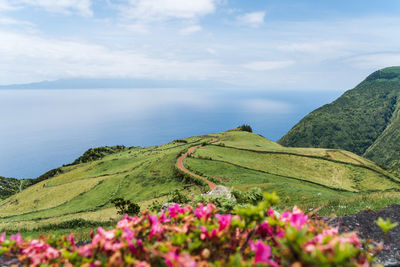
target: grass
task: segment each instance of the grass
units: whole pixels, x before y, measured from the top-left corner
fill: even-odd
[[[220,161],[228,162],[242,167],[282,176],[294,178],[301,180],[308,181],[332,188],[355,192],[369,190],[384,190],[392,188],[400,188],[398,184],[393,182],[385,177],[382,173],[355,165],[344,164],[331,161],[322,158],[318,158],[286,154],[264,153],[234,149],[226,147],[214,146],[210,145],[197,150],[193,157],[209,158]]]
[[[344,192],[331,189],[305,181],[301,181],[270,174],[233,165],[229,163],[192,158],[188,158],[187,164],[191,169],[202,170],[206,171],[205,175],[213,177],[219,180],[223,184],[227,186],[236,188],[244,191],[252,187],[259,187],[266,192],[276,192],[281,198],[281,202],[279,206],[282,209],[289,208],[295,205],[314,204],[319,203],[322,201],[327,201],[350,197],[356,195],[356,193]]]
[[[390,67],[373,73],[353,89],[346,92],[336,100],[315,110],[306,116],[278,141],[282,145],[290,147],[305,147],[338,148],[347,150],[367,158],[393,171],[400,168],[400,135],[398,129],[400,125],[400,106],[399,97],[400,75],[400,67]]]
[[[368,160],[346,151],[334,149],[288,148],[282,146],[253,133],[238,131],[230,131],[209,136],[193,137],[163,145],[144,148],[127,148],[94,161],[61,168],[61,172],[54,177],[36,184],[0,202],[0,230],[16,231],[22,230],[24,234],[35,236],[49,232],[62,234],[71,231],[78,231],[78,237],[87,238],[90,227],[79,229],[57,229],[57,225],[66,221],[76,219],[83,219],[106,225],[110,221],[120,218],[110,201],[118,196],[138,203],[143,211],[156,200],[165,204],[169,193],[177,189],[192,199],[201,192],[202,188],[193,184],[186,184],[177,177],[174,171],[177,157],[192,146],[209,141],[214,137],[219,137],[217,143],[200,147],[184,162],[188,169],[217,183],[241,190],[258,187],[267,192],[276,191],[281,198],[279,206],[281,210],[297,205],[306,210],[318,210],[322,214],[328,215],[334,213],[340,215],[365,209],[370,198],[372,208],[377,208],[391,202],[390,198],[400,203],[400,196],[394,190],[400,190],[398,179]],[[51,231],[45,226],[54,225]],[[385,198],[380,198],[378,194],[383,194]]]
[[[232,132],[220,133],[220,142],[215,145],[209,145],[198,149],[186,162],[187,167],[192,171],[200,175],[212,178],[222,184],[242,190],[246,190],[251,187],[258,187],[267,192],[276,191],[281,198],[280,208],[284,209],[297,205],[306,210],[319,210],[320,214],[325,215],[335,214],[342,215],[357,212],[369,206],[364,203],[371,201],[371,208],[379,208],[386,204],[391,203],[391,199],[378,197],[380,193],[389,196],[397,195],[397,192],[385,192],[385,190],[400,190],[399,179],[381,168],[372,162],[350,152],[336,149],[288,148],[271,144],[270,140],[263,142],[257,135],[244,132]],[[257,146],[252,143],[252,137],[256,140]],[[337,203],[350,203],[345,205]],[[235,140],[240,140],[236,144]]]
[[[44,221],[49,222],[53,219],[69,217],[87,212],[96,212],[101,216],[109,218],[117,218],[116,211],[112,216],[106,212],[112,207],[111,200],[117,197],[122,197],[141,204],[143,208],[149,205],[148,201],[155,198],[161,198],[176,189],[183,190],[185,194],[197,194],[201,189],[194,185],[187,186],[176,178],[174,172],[174,165],[177,157],[182,151],[186,151],[191,146],[211,139],[207,137],[194,137],[184,139],[188,142],[184,144],[175,142],[165,145],[146,148],[132,148],[110,155],[98,160],[73,166],[66,166],[62,168],[62,173],[48,180],[40,182],[5,200],[0,203],[0,223],[12,223],[19,226],[30,225],[38,225],[34,222]]]

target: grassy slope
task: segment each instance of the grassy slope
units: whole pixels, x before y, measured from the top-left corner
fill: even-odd
[[[207,137],[194,137],[185,139],[188,144],[175,142],[161,146],[129,149],[108,156],[96,161],[70,166],[62,167],[62,173],[50,179],[40,182],[5,200],[0,203],[0,225],[7,228],[31,228],[50,223],[55,223],[75,218],[83,218],[104,221],[117,218],[116,211],[112,206],[110,200],[116,197],[121,197],[137,202],[143,207],[150,205],[153,199],[165,200],[165,195],[176,189],[181,189],[188,194],[200,193],[200,187],[192,185],[185,189],[186,185],[175,177],[174,170],[174,165],[178,154],[192,146],[211,139]]]
[[[398,190],[400,188],[399,179],[377,166],[372,162],[349,152],[335,149],[291,148],[283,147],[257,135],[245,132],[227,132],[219,134],[220,142],[215,145],[211,145],[200,148],[186,162],[188,168],[199,174],[213,178],[228,186],[232,186],[239,189],[245,189],[255,186],[261,187],[265,191],[275,191],[282,197],[281,207],[285,208],[297,204],[306,209],[313,208],[322,208],[321,212],[326,215],[332,213],[343,214],[368,208],[361,196],[374,196],[375,200],[370,202],[372,207],[379,207],[391,201],[377,197],[384,191]],[[388,192],[395,203],[400,200],[399,192]],[[346,209],[336,207],[346,207]]]
[[[195,151],[191,157],[186,159],[185,164],[190,170],[204,176],[210,177],[222,184],[242,190],[257,186],[266,191],[275,191],[282,197],[281,208],[285,208],[296,204],[305,209],[322,207],[324,214],[335,212],[347,212],[362,209],[362,196],[384,191],[394,200],[400,199],[394,190],[400,190],[400,184],[397,178],[389,174],[373,163],[349,152],[335,149],[287,148],[252,133],[236,131],[211,135],[219,137],[219,142],[201,147]],[[211,140],[211,137],[193,137],[185,139],[188,143],[175,142],[161,146],[144,148],[131,148],[106,156],[101,159],[76,165],[62,167],[62,171],[54,177],[40,182],[5,200],[0,203],[0,228],[12,230],[25,229],[32,235],[39,234],[28,230],[42,226],[79,218],[95,221],[109,221],[117,218],[116,211],[110,203],[111,198],[120,197],[137,202],[144,208],[150,205],[155,199],[165,203],[167,194],[177,188],[192,198],[200,192],[200,188],[194,185],[187,186],[174,175],[174,167],[178,155],[192,146]],[[382,205],[388,201],[375,196],[376,206]],[[340,210],[339,206],[347,208]]]
[[[341,148],[366,157],[384,166],[394,169],[400,167],[400,143],[400,105],[399,101],[400,87],[400,67],[392,67],[373,73],[355,88],[346,92],[335,101],[312,112],[304,118],[279,140],[280,144],[290,147],[308,147]]]

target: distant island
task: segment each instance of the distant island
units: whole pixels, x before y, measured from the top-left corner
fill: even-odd
[[[61,79],[50,81],[43,81],[39,82],[22,84],[0,85],[0,89],[111,89],[140,88],[216,88],[220,89],[229,88],[235,88],[239,86],[228,83],[208,80],[151,80],[143,79],[121,78],[106,78],[102,79],[86,78],[72,78],[70,79]]]

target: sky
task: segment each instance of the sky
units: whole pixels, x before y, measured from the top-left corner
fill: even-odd
[[[50,80],[77,78],[124,78],[170,81],[208,81],[232,84],[232,88],[249,88],[266,91],[343,91],[353,87],[376,69],[400,64],[400,0],[337,0],[333,1],[297,0],[0,0],[0,85],[29,83]]]

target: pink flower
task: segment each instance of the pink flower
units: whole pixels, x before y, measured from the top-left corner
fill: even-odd
[[[3,243],[6,239],[6,234],[4,231],[0,236],[0,243]]]
[[[15,234],[17,235],[11,235],[10,237],[10,241],[16,241],[17,244],[21,243],[25,240],[23,240],[20,233]]]
[[[72,246],[75,246],[74,236],[71,234],[69,234],[69,240]]]
[[[127,214],[125,214],[123,219],[118,222],[117,224],[117,228],[121,229],[124,228],[129,227],[133,225],[137,222],[139,218],[135,216],[133,217],[131,217]]]
[[[136,255],[138,253],[138,249],[142,248],[142,246],[143,244],[141,239],[138,239],[136,243],[136,247],[130,240],[128,243],[128,247],[130,251],[133,255]]]
[[[208,206],[203,206],[202,202],[201,204],[200,202],[199,206],[194,212],[198,219],[204,218],[207,219],[211,216],[212,212],[214,212],[216,209],[215,205],[214,205],[210,203],[206,205]]]
[[[80,256],[90,258],[92,255],[92,246],[91,244],[87,244],[87,245],[80,246],[78,250],[78,253]]]
[[[274,230],[274,228],[267,223],[269,222],[262,222],[259,226],[257,230],[257,234],[261,236],[264,240],[267,236],[273,236]]]
[[[160,217],[159,219],[160,223],[163,223],[170,222],[170,220],[166,215],[164,212],[162,212]]]
[[[120,220],[117,224],[117,228],[121,229],[129,227],[131,225],[130,221],[126,219],[124,219]]]
[[[218,219],[219,225],[219,231],[221,231],[226,228],[229,228],[232,220],[232,216],[233,215],[229,214],[224,215],[216,214],[216,218]]]
[[[274,217],[275,215],[274,211],[272,207],[270,207],[268,211],[268,216],[270,217]]]
[[[117,242],[113,244],[112,243],[111,251],[116,251],[121,249],[125,246],[123,242]]]
[[[28,246],[22,250],[22,254],[26,256],[30,259],[30,265],[33,266],[38,266],[44,264],[49,264],[51,260],[57,258],[61,256],[61,253],[57,250],[53,248],[49,245],[43,242],[36,240],[31,240],[33,241],[29,242]]]
[[[130,241],[135,237],[135,233],[129,228],[124,228],[122,231],[122,238],[126,240],[128,242]]]
[[[299,209],[295,205],[292,212],[286,212],[282,213],[282,221],[285,222],[289,222],[291,226],[295,227],[298,230],[300,230],[307,221],[308,220],[308,216],[306,215]]]
[[[177,251],[171,251],[166,254],[165,255],[165,261],[168,267],[196,267],[196,262],[190,255],[186,253],[180,254],[177,253]]]
[[[339,242],[342,244],[349,243],[357,247],[358,249],[361,245],[361,243],[357,234],[353,233],[351,233],[343,235],[339,238]]]
[[[92,240],[92,244],[94,245],[98,243],[103,240],[104,241],[110,241],[114,239],[115,235],[115,230],[105,231],[102,227],[98,227],[97,232],[98,232],[94,237]]]
[[[98,227],[97,231],[99,235],[107,240],[110,240],[114,238],[115,236],[115,230],[113,230],[107,231],[102,228],[103,227]]]
[[[135,265],[135,267],[150,267],[152,266],[148,263],[144,261],[141,262]]]
[[[200,226],[201,233],[200,235],[200,239],[203,240],[207,238],[211,239],[212,238],[217,235],[217,230],[216,228],[212,229],[210,233],[208,231],[206,227],[204,226]]]
[[[164,229],[157,216],[158,215],[148,215],[148,218],[151,224],[151,228],[149,238],[150,239],[154,236],[158,236],[163,233]]]
[[[250,243],[251,249],[256,253],[254,261],[256,263],[264,263],[268,264],[272,266],[277,266],[279,265],[275,262],[271,260],[272,255],[271,248],[269,245],[263,243],[262,241],[258,240],[257,241],[254,245],[254,241]]]
[[[338,235],[338,228],[325,228],[327,229],[323,229],[322,233],[315,236],[313,240],[316,243],[323,243],[325,237],[330,236],[334,236]]]
[[[60,252],[54,248],[49,246],[46,250],[45,253],[46,258],[50,259],[54,259],[60,256]]]
[[[182,207],[180,207],[180,205],[176,203],[172,206],[168,207],[168,211],[169,215],[171,218],[175,218],[176,216],[180,214],[184,214],[186,211],[186,209]]]
[[[312,243],[308,243],[304,248],[306,252],[307,251],[309,253],[311,253],[315,250],[316,246]]]

